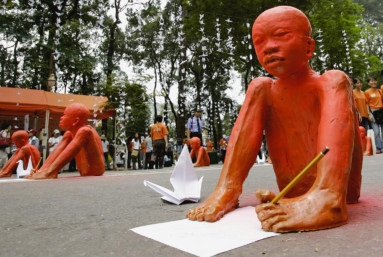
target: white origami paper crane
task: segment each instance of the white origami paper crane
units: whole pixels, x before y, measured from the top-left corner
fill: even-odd
[[[198,202],[200,198],[203,177],[198,180],[194,169],[192,161],[189,155],[189,152],[186,145],[185,145],[181,153],[170,178],[170,181],[174,188],[174,193],[168,189],[145,180],[143,185],[148,186],[157,192],[163,195],[162,199],[175,204],[179,205],[183,202],[188,200],[189,201]]]
[[[22,160],[17,161],[18,165],[17,170],[17,178],[22,178],[27,175],[30,175],[30,173],[33,167],[32,166],[31,158],[30,156],[28,163],[27,169],[25,171],[24,169],[24,165]]]

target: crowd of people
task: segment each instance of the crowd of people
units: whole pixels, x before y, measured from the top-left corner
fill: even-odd
[[[372,129],[374,132],[374,137],[376,148],[376,153],[379,154],[383,153],[383,133],[382,129],[383,123],[383,84],[379,88],[376,77],[369,77],[367,81],[369,88],[363,92],[362,90],[363,84],[363,80],[359,78],[352,79],[352,82],[355,88],[353,91],[354,100],[354,104],[358,115],[359,125],[365,128],[366,134],[369,129]],[[383,69],[381,72],[382,79],[383,77]]]

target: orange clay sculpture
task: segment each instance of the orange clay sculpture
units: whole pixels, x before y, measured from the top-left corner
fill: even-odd
[[[366,137],[366,132],[364,127],[360,126],[359,125],[359,129],[362,146],[363,155],[366,156],[371,156],[373,154],[371,138],[367,136]]]
[[[194,157],[196,157],[196,162],[194,163],[194,167],[209,166],[210,164],[210,159],[208,154],[205,148],[203,147],[201,147],[201,143],[199,138],[198,137],[194,137],[190,139],[190,143],[191,149],[190,156],[193,160]]]
[[[28,141],[29,137],[28,132],[19,130],[12,134],[12,139],[16,147],[18,148],[12,156],[0,171],[0,177],[11,177],[14,170],[17,168],[19,160],[23,160],[24,168],[25,170],[27,166],[31,156],[32,167],[36,167],[40,159],[40,153],[38,149],[33,145],[29,144]]]
[[[66,108],[62,117],[61,117],[59,125],[61,129],[66,131],[61,141],[49,156],[40,169],[28,177],[30,179],[48,179],[57,178],[60,170],[75,157],[76,163],[81,176],[102,176],[105,170],[102,146],[100,137],[92,127],[85,124],[90,116],[90,112],[85,105],[77,103],[73,103]]]
[[[347,224],[348,214],[346,202],[357,203],[360,194],[362,161],[363,157],[357,119],[352,99],[352,92],[348,77],[343,72],[336,70],[328,71],[321,75],[313,71],[309,65],[309,60],[313,55],[316,43],[311,37],[311,26],[306,16],[298,9],[287,6],[281,6],[264,11],[255,21],[252,30],[253,42],[259,62],[271,74],[277,78],[261,77],[254,79],[248,87],[245,100],[231,134],[230,142],[227,149],[226,159],[216,188],[203,204],[189,211],[186,216],[192,220],[217,222],[224,214],[235,209],[238,204],[238,199],[242,191],[242,185],[255,161],[262,138],[264,129],[279,189],[285,188],[310,161],[327,145],[332,150],[309,171],[277,204],[267,203],[276,196],[268,190],[257,191],[257,195],[261,202],[255,209],[264,230],[280,232],[318,230]]]

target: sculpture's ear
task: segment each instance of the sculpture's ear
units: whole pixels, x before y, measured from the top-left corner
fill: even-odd
[[[79,117],[75,117],[74,120],[73,124],[71,125],[76,126],[79,124],[80,120],[80,118]]]
[[[315,51],[315,40],[310,37],[307,37],[307,55],[308,59],[311,59],[312,58]]]

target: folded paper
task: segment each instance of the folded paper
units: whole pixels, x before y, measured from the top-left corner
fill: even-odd
[[[162,199],[167,201],[178,205],[185,201],[189,201],[198,202],[200,198],[200,194],[201,190],[203,177],[198,180],[189,153],[187,146],[185,145],[181,153],[170,178],[170,181],[174,189],[174,192],[168,189],[148,181],[144,180],[144,185],[150,187],[155,191],[163,195]]]
[[[31,158],[30,156],[28,163],[27,169],[25,171],[24,168],[24,164],[22,160],[17,161],[16,163],[18,163],[17,172],[16,170],[17,174],[17,178],[22,178],[27,175],[30,175],[30,173],[33,167],[32,168],[32,163]]]

